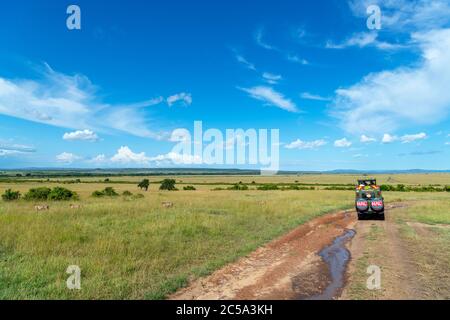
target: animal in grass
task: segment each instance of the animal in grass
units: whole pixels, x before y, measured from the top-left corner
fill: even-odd
[[[162,202],[163,207],[165,208],[169,208],[173,207],[174,204],[171,202]]]
[[[81,207],[81,205],[77,204],[71,204],[70,207],[72,209],[80,209]]]
[[[44,211],[49,210],[49,206],[47,205],[35,205],[34,207],[36,211]]]

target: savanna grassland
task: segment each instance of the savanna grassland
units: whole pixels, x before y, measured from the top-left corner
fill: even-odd
[[[30,188],[63,186],[77,193],[80,200],[72,201],[0,201],[0,299],[162,299],[192,279],[203,276],[248,253],[274,238],[317,216],[341,209],[353,207],[354,195],[353,191],[325,190],[326,185],[352,185],[358,177],[354,175],[301,175],[264,177],[260,176],[225,176],[176,176],[178,191],[158,191],[159,183],[165,176],[148,177],[151,183],[149,191],[141,191],[136,185],[143,177],[101,177],[81,177],[75,183],[71,177],[46,179],[33,177],[0,181],[0,195],[7,189],[19,190],[24,195]],[[386,202],[432,203],[442,209],[437,216],[433,206],[423,206],[421,210],[411,212],[413,219],[432,223],[449,224],[450,192],[385,192]],[[384,175],[376,177],[383,183],[414,185],[450,185],[450,174]],[[78,265],[82,271],[81,290],[68,290],[66,286],[66,270],[69,265]],[[285,185],[313,186],[314,190],[256,190],[259,185],[267,183]],[[112,186],[120,196],[96,198],[91,196],[92,192]],[[227,190],[230,186],[239,182],[248,186],[249,190]],[[142,194],[143,198],[126,197],[121,195],[125,190]],[[37,212],[33,207],[37,204],[49,204],[49,211]],[[197,189],[193,191],[182,190],[184,185],[192,185]],[[164,208],[163,202],[171,202],[174,207]],[[79,208],[71,209],[69,204],[79,204]]]

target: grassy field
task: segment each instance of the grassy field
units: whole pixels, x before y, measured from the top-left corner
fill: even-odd
[[[212,177],[190,176],[175,178],[195,185],[198,191],[160,192],[154,184],[149,192],[141,192],[134,184],[96,183],[80,183],[64,185],[80,195],[80,209],[70,209],[70,202],[42,202],[50,205],[50,211],[38,213],[33,209],[36,203],[23,200],[12,202],[0,201],[0,299],[160,299],[187,283],[189,279],[208,274],[219,267],[248,253],[263,244],[304,222],[324,213],[353,206],[354,192],[321,190],[309,191],[210,191],[219,182],[229,183],[258,181],[263,182],[301,180],[294,177],[265,177],[251,176],[229,177]],[[385,193],[386,201],[420,201],[432,199],[436,201],[450,201],[449,193],[392,193]],[[102,189],[106,186],[112,186],[120,193],[125,190],[144,194],[145,198],[132,200],[121,197],[96,199],[89,196],[93,191]],[[66,285],[66,270],[69,265],[79,265],[82,271],[82,290],[67,290]],[[0,183],[0,193],[9,188],[24,192],[35,186],[56,186],[50,183],[25,182],[21,183]],[[424,177],[402,176],[395,181],[419,183]],[[354,178],[332,175],[340,181],[354,183]],[[429,180],[437,184],[447,182],[438,175]],[[309,183],[334,183],[328,178],[316,181],[308,179]],[[173,208],[162,208],[163,201],[173,202]],[[440,217],[434,222],[445,223]],[[197,184],[204,182],[214,185]]]

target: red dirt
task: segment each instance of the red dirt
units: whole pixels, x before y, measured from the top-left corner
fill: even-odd
[[[207,277],[193,281],[189,286],[180,290],[168,298],[173,299],[199,300],[208,299],[216,300],[231,299],[274,299],[278,300],[287,299],[299,299],[313,296],[320,293],[330,282],[330,277],[328,267],[317,254],[323,248],[332,243],[335,238],[343,233],[347,229],[352,228],[356,222],[356,215],[353,209],[323,216],[312,220],[300,226],[283,236],[258,249],[246,257],[226,266]]]

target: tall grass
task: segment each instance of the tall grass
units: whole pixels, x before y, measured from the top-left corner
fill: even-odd
[[[81,209],[69,209],[69,203],[49,202],[50,208],[48,212],[35,213],[33,201],[0,202],[0,299],[96,299],[161,298],[185,283],[189,278],[207,274],[226,263],[248,253],[277,236],[314,217],[329,211],[351,206],[353,194],[344,194],[334,191],[321,192],[307,191],[262,192],[258,191],[196,191],[194,196],[189,192],[146,192],[145,198],[127,202],[123,197],[112,199],[98,199],[89,197],[90,192],[98,186],[78,185],[76,191],[80,194]],[[68,276],[65,272],[68,265],[79,265],[82,271],[82,289],[78,291],[67,290],[65,282]],[[174,202],[174,207],[168,209],[161,206],[162,201]],[[120,192],[121,186],[114,186]]]

